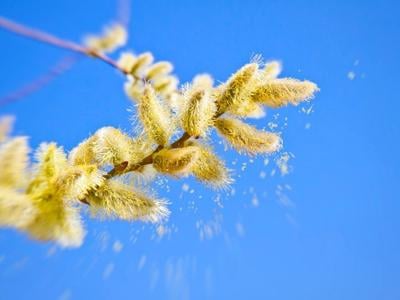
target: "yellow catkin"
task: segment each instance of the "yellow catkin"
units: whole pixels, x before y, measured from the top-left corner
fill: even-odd
[[[215,125],[219,133],[238,151],[253,155],[264,153],[271,153],[280,149],[281,144],[281,140],[279,136],[273,133],[258,130],[255,128],[237,119],[220,118],[216,120]]]
[[[189,135],[194,136],[203,136],[206,134],[208,127],[212,124],[212,120],[215,114],[216,110],[216,106],[214,100],[211,96],[209,91],[205,89],[195,88],[194,91],[190,90],[187,92],[185,108],[183,110],[181,117],[181,126]]]
[[[135,78],[129,78],[124,84],[124,90],[127,96],[136,103],[142,97],[144,89],[145,84],[143,81],[134,79]]]
[[[266,114],[264,108],[259,104],[255,102],[252,99],[248,98],[244,99],[242,105],[231,109],[230,113],[233,115],[243,118],[251,118],[258,119],[264,117]]]
[[[213,87],[214,81],[211,75],[207,74],[198,74],[200,75],[196,75],[193,79],[193,87],[197,89],[211,90]]]
[[[217,189],[226,187],[233,182],[233,181],[230,175],[230,171],[226,168],[225,163],[215,154],[213,152],[211,148],[207,146],[193,141],[191,141],[186,144],[199,147],[199,156],[191,170],[193,174],[197,179],[206,184],[212,187]]]
[[[295,79],[287,78],[277,79],[271,80],[260,86],[255,90],[252,96],[252,99],[257,102],[261,103],[270,107],[276,108],[288,105],[288,104],[297,105],[301,102],[311,99],[318,90],[317,85],[309,81],[300,81]]]
[[[144,74],[143,74],[146,68],[153,63],[154,59],[152,53],[148,52],[144,52],[136,57],[136,60],[129,71],[129,73],[137,77],[138,77],[142,78]]]
[[[166,77],[161,77],[153,79],[153,86],[156,91],[162,95],[167,96],[176,91],[177,91],[177,88],[179,81],[175,76],[164,76]]]
[[[77,247],[81,246],[85,234],[79,214],[79,210],[75,207],[62,205],[60,201],[55,201],[61,199],[52,198],[53,202],[51,205],[42,203],[40,206],[36,206],[38,212],[30,223],[23,229],[28,232],[31,237],[41,241],[53,241],[64,247]]]
[[[105,184],[95,191],[89,194],[86,199],[90,204],[90,208],[94,216],[101,216],[111,218],[117,218],[131,221],[138,220],[154,222],[158,222],[165,218],[169,215],[169,212],[164,201],[153,199],[142,192],[136,190],[132,187],[115,181],[109,180]]]
[[[146,135],[142,134],[132,139],[129,148],[130,146],[130,158],[129,163],[132,164],[138,163],[153,152],[154,148],[153,149],[154,144]]]
[[[126,70],[129,74],[136,62],[137,58],[133,53],[129,52],[122,52],[117,61],[117,63],[118,67],[125,70]]]
[[[171,114],[167,107],[158,99],[156,94],[153,88],[148,84],[145,89],[141,99],[138,104],[138,115],[141,121],[148,136],[159,145],[163,146],[168,143],[169,140],[172,133],[173,126],[172,121]]]
[[[20,187],[24,184],[26,177],[26,170],[28,163],[28,157],[29,149],[26,137],[18,137],[9,140],[0,146],[0,186],[13,187]]]
[[[127,135],[118,129],[111,127],[104,127],[99,130],[95,133],[96,138],[93,144],[93,151],[97,162],[101,165],[109,164],[116,165],[126,161],[129,162],[131,159],[131,155],[130,150],[132,142],[132,139]]]
[[[282,66],[280,62],[278,61],[270,61],[265,64],[264,68],[261,72],[261,75],[264,80],[268,80],[277,78],[280,74],[282,70]]]
[[[0,226],[8,227],[21,228],[25,226],[31,222],[36,213],[35,209],[30,198],[26,195],[10,188],[0,187]]]
[[[95,154],[93,150],[93,146],[97,138],[97,136],[93,135],[87,139],[80,143],[80,144],[70,151],[68,159],[71,164],[73,165],[77,165],[92,164],[96,162],[96,158]]]
[[[63,195],[65,199],[75,199],[79,200],[84,199],[87,194],[92,190],[97,188],[103,184],[105,180],[104,176],[105,174],[104,172],[98,169],[97,165],[79,165],[77,166],[73,166],[68,168],[57,177],[54,185],[58,187]]]
[[[37,154],[38,162],[37,170],[27,190],[27,194],[32,200],[33,205],[37,212],[32,221],[27,224],[24,228],[30,235],[36,239],[44,241],[55,241],[62,246],[69,247],[76,247],[81,245],[84,235],[84,231],[81,222],[78,209],[72,205],[72,203],[66,199],[70,185],[59,179],[68,169],[67,159],[62,149],[53,144],[42,144]]]
[[[5,141],[8,138],[11,131],[12,130],[15,118],[12,116],[3,116],[1,117],[0,118],[0,143]]]
[[[196,162],[200,154],[200,149],[196,146],[188,146],[183,148],[168,149],[164,149],[160,151],[153,156],[153,165],[156,170],[162,173],[173,175],[185,175],[189,173]]]
[[[254,77],[257,75],[258,65],[257,63],[251,63],[245,65],[230,77],[226,84],[225,83],[221,93],[219,93],[216,99],[219,114],[229,111],[233,108],[238,107],[242,105],[244,100],[248,97],[248,94],[254,84]]]
[[[168,74],[173,71],[173,66],[170,62],[164,61],[160,61],[148,67],[146,71],[146,76],[144,77],[148,80],[151,80],[155,78],[164,76]]]
[[[118,24],[113,25],[105,28],[102,34],[98,36],[93,35],[86,37],[85,41],[85,45],[89,48],[101,52],[111,52],[120,47],[125,45],[128,37],[126,29],[122,25]]]

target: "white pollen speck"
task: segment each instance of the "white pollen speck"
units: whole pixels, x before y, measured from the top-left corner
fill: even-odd
[[[112,248],[115,253],[117,253],[121,252],[121,251],[123,248],[123,244],[118,240],[117,239],[114,243]]]
[[[184,183],[182,186],[182,190],[185,192],[188,192],[190,188],[188,184]]]
[[[259,201],[257,196],[255,194],[252,198],[252,202],[251,200],[253,206],[256,207],[260,206],[259,205]]]
[[[142,270],[145,264],[147,259],[146,255],[142,255],[140,259],[139,258],[138,267],[138,271]]]
[[[159,225],[156,230],[158,236],[161,237],[165,235],[167,230],[166,230],[165,226],[161,225]]]
[[[262,171],[261,171],[259,175],[259,176],[261,179],[265,179],[267,175],[266,172]]]
[[[103,279],[105,280],[109,278],[114,270],[115,265],[113,263],[109,263],[106,267],[103,272]]]
[[[245,231],[243,226],[242,224],[238,222],[237,224],[236,222],[236,231],[239,236],[242,237],[245,235]]]
[[[68,289],[64,291],[63,292],[59,297],[58,300],[68,300],[72,298],[71,296],[72,296],[71,290]]]
[[[307,129],[307,130],[311,128],[311,123],[306,123],[305,125],[305,129]]]
[[[351,71],[349,71],[347,75],[348,79],[350,80],[354,80],[356,76],[355,72]]]

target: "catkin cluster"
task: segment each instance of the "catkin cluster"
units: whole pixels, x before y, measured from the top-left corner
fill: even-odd
[[[167,201],[141,189],[138,185],[124,180],[127,173],[139,176],[148,176],[148,172],[180,178],[192,176],[212,188],[221,189],[232,183],[231,173],[222,159],[216,155],[207,137],[214,128],[220,136],[238,152],[250,155],[270,154],[279,150],[282,144],[279,134],[258,129],[246,123],[246,118],[259,118],[265,115],[265,108],[273,109],[288,105],[296,105],[313,97],[318,88],[313,82],[279,77],[282,65],[275,61],[264,64],[253,62],[247,64],[231,75],[225,83],[215,85],[211,76],[204,74],[196,76],[191,83],[178,87],[178,79],[171,73],[173,68],[170,62],[154,62],[152,54],[148,52],[138,55],[124,51],[116,64],[126,73],[125,91],[136,106],[136,116],[141,125],[136,135],[132,136],[117,128],[103,127],[83,141],[68,153],[54,143],[44,143],[35,152],[32,164],[27,138],[10,136],[12,117],[3,117],[0,122],[0,226],[16,228],[39,240],[54,241],[63,246],[81,246],[85,232],[80,215],[83,206],[87,206],[92,216],[104,218],[116,218],[129,221],[136,220],[158,222],[169,216]],[[122,26],[117,25],[107,29],[102,36],[92,36],[86,39],[86,45],[95,51],[108,53],[125,44],[127,34]],[[174,140],[173,136],[181,136]]]

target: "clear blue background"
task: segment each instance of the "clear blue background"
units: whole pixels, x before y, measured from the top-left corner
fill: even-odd
[[[169,180],[170,192],[162,186],[159,194],[173,202],[169,227],[178,230],[160,240],[154,237],[154,227],[118,222],[103,222],[87,219],[88,236],[83,246],[76,250],[63,250],[31,241],[23,235],[10,230],[0,231],[0,299],[325,299],[400,299],[399,150],[400,14],[399,1],[335,0],[319,1],[229,1],[133,0],[129,46],[137,52],[149,50],[158,58],[172,61],[182,82],[190,80],[197,72],[209,72],[221,82],[256,53],[284,61],[284,75],[313,80],[319,84],[321,91],[313,102],[314,114],[306,115],[293,108],[280,110],[280,123],[288,116],[288,128],[284,130],[285,148],[294,154],[293,172],[286,177],[270,176],[274,164],[265,167],[261,158],[252,163],[232,152],[220,152],[231,162],[237,159],[238,178],[233,196],[222,195],[223,209],[214,202],[216,194],[190,180],[183,180],[196,191],[192,194],[182,191],[182,181]],[[16,133],[31,136],[31,144],[35,147],[42,141],[54,140],[69,149],[101,126],[110,125],[130,129],[131,105],[122,91],[123,76],[100,62],[86,59],[47,87],[19,102],[0,108],[0,112],[17,115]],[[84,33],[95,32],[115,17],[116,2],[109,0],[95,1],[1,0],[0,14],[69,39],[80,40]],[[45,71],[67,52],[43,45],[0,31],[0,95],[4,95]],[[195,223],[200,220],[212,221],[218,234],[202,241]],[[272,110],[266,118],[255,123],[262,128],[273,118]],[[281,185],[288,199],[276,196],[277,185]],[[123,244],[122,252],[112,250],[116,241]],[[258,208],[251,204],[255,194],[259,200]],[[244,171],[239,171],[245,161],[251,165]],[[348,72],[354,72],[356,78],[349,80]],[[267,172],[267,179],[259,178],[262,171]],[[193,201],[198,210],[190,208]],[[312,128],[304,129],[308,122]]]

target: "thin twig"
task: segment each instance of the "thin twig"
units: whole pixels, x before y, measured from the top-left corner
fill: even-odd
[[[43,87],[48,84],[57,77],[62,74],[69,69],[78,61],[81,56],[75,55],[70,55],[64,57],[46,73],[40,76],[36,79],[24,85],[19,89],[4,96],[0,98],[0,107],[5,105],[19,100],[29,95]]]
[[[0,27],[1,27],[9,31],[22,36],[47,44],[74,52],[91,57],[97,58],[111,66],[115,68],[124,74],[129,73],[124,68],[119,67],[117,63],[109,57],[104,54],[92,49],[83,46],[74,42],[62,39],[58,37],[42,31],[28,27],[5,18],[0,16]]]
[[[68,70],[72,68],[75,63],[79,60],[80,56],[73,56],[70,55],[63,57],[44,74],[39,75],[37,78],[33,80],[14,91],[0,98],[0,106],[2,106],[19,100],[26,97],[42,88],[47,85],[56,78],[61,75]],[[130,18],[130,0],[119,0],[117,3],[116,14],[116,18],[118,23],[127,28],[129,26]],[[4,26],[10,27],[11,24],[9,20],[5,20],[5,24],[3,19]],[[11,23],[16,24],[12,22]]]

